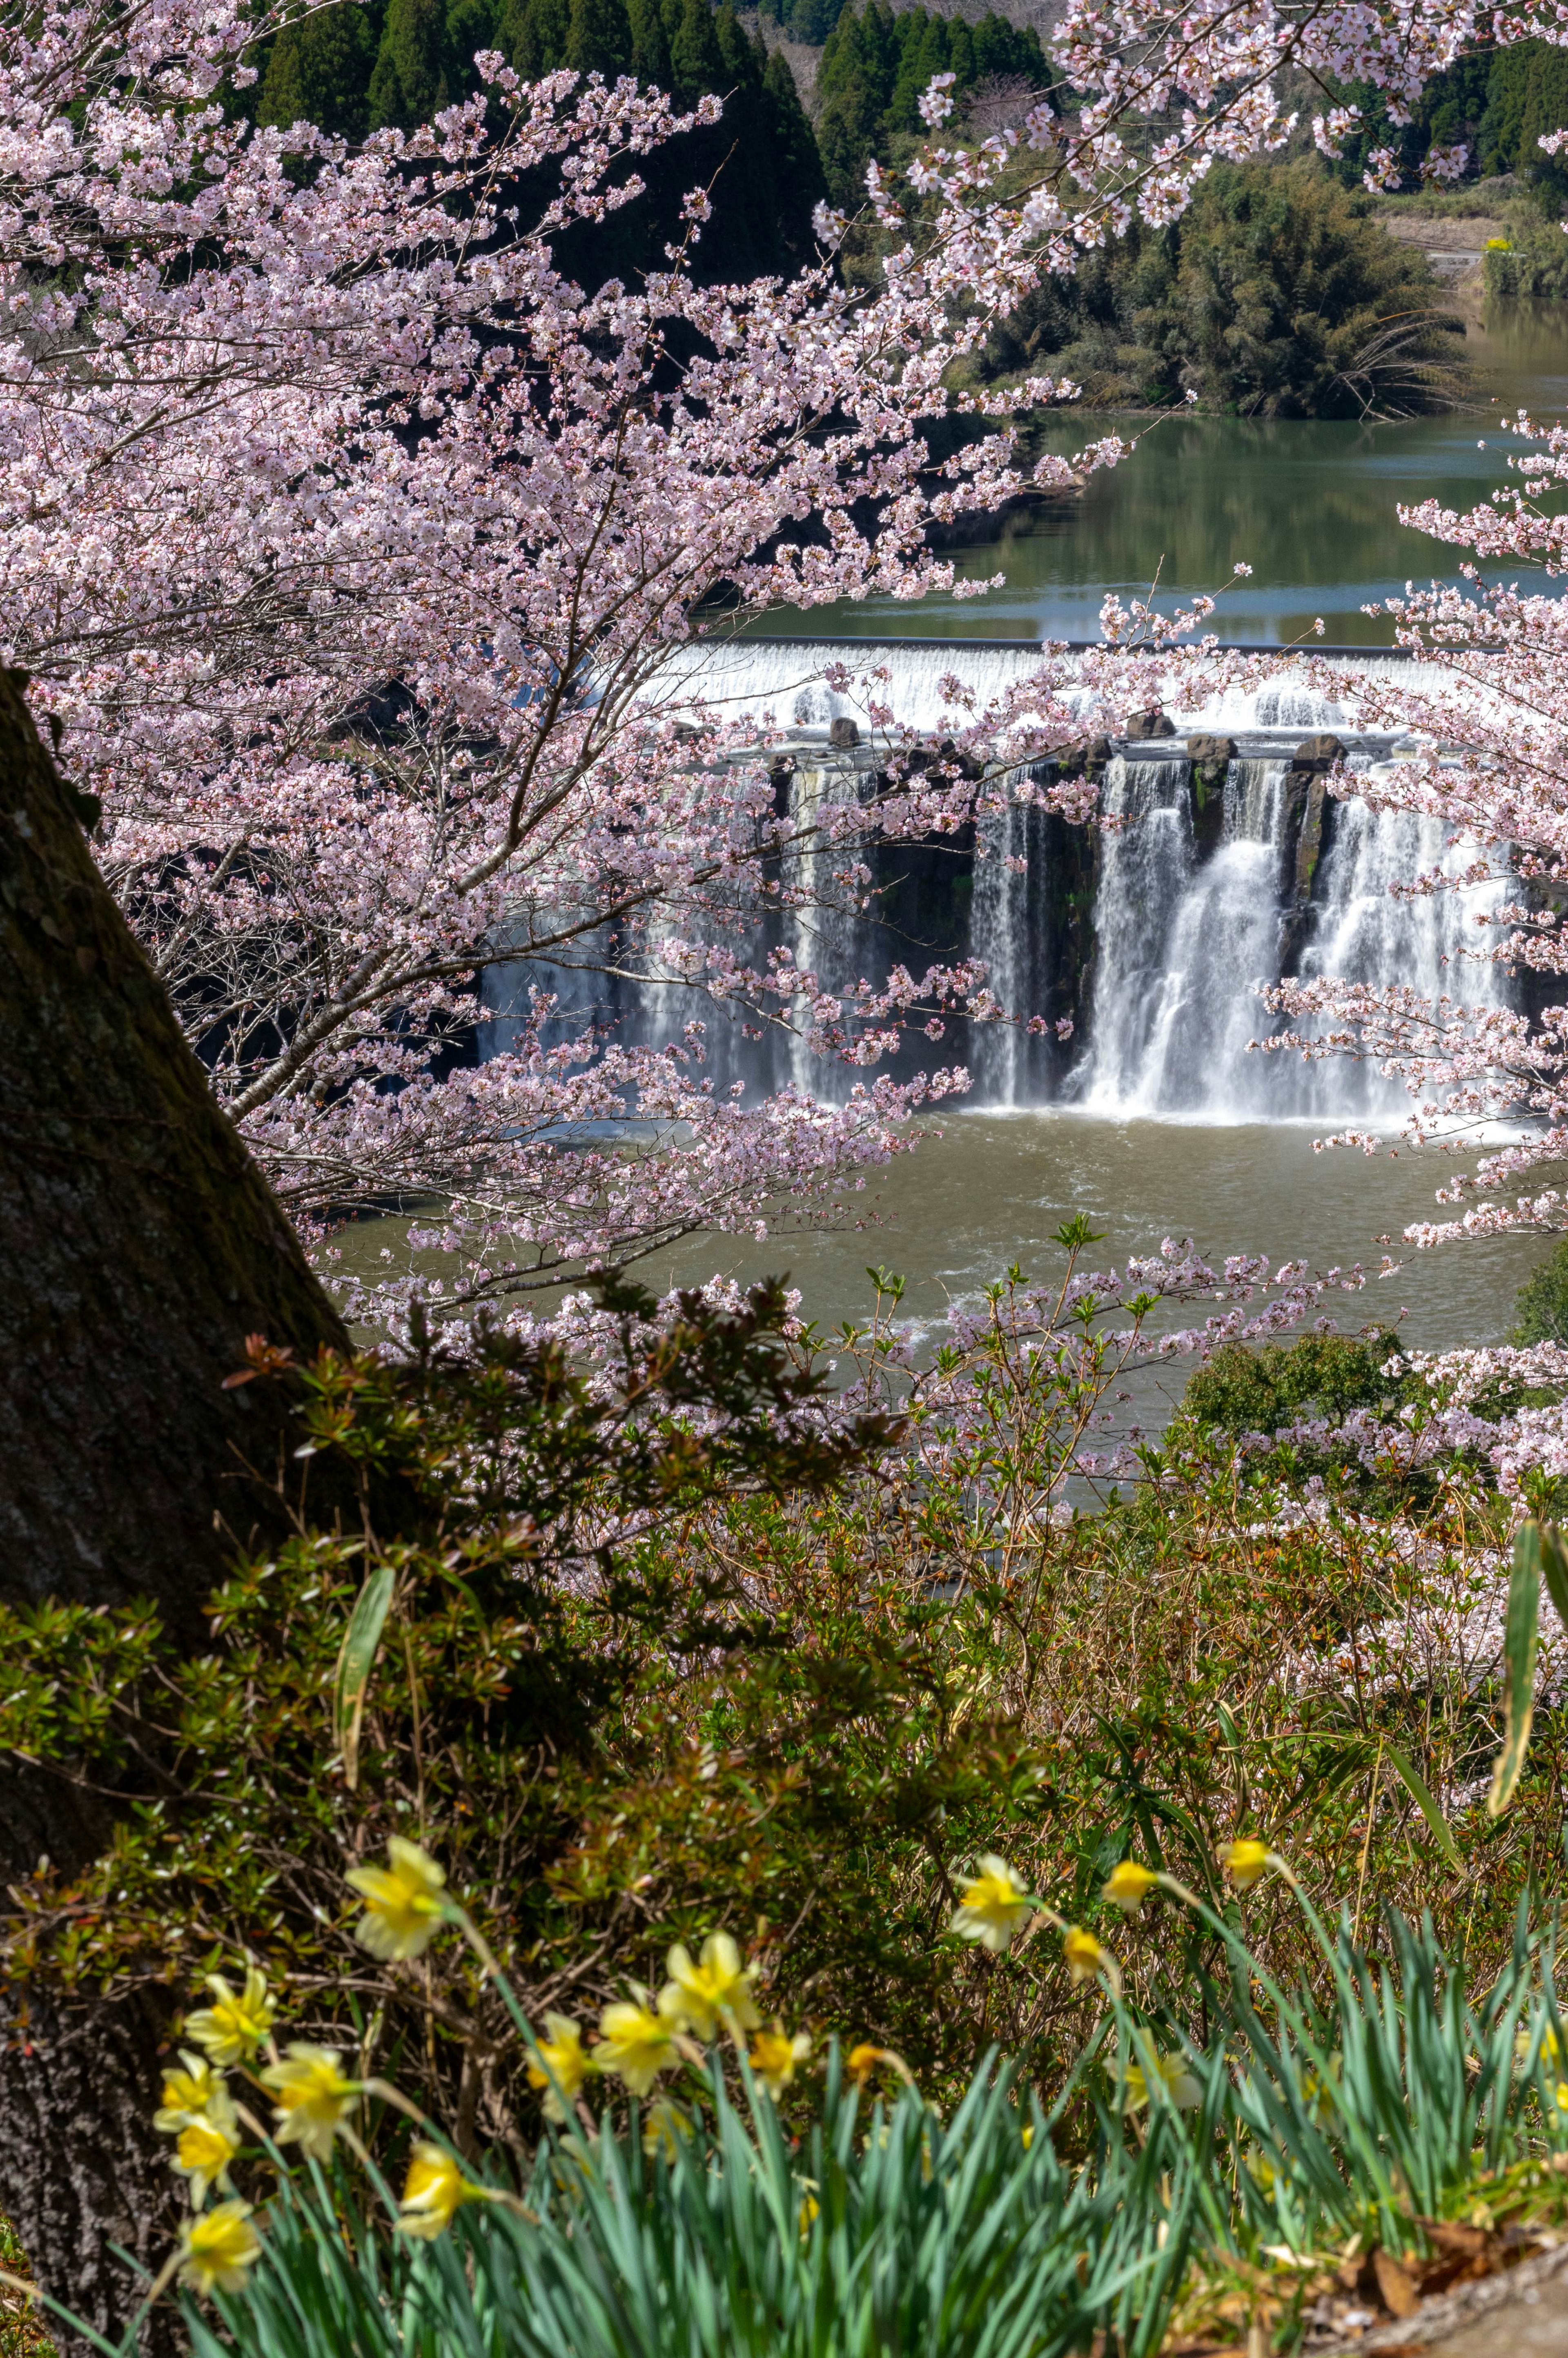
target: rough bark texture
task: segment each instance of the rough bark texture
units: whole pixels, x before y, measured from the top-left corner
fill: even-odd
[[[276,1471],[282,1433],[276,1385],[221,1389],[252,1331],[305,1350],[347,1339],[267,1187],[213,1098],[165,995],[92,863],[72,795],[41,749],[14,676],[0,675],[0,1600],[33,1604],[47,1596],[111,1605],[149,1595],[172,1625],[193,1631],[200,1605],[233,1549],[217,1518],[243,1537],[265,1505],[244,1464]]]
[[[118,2338],[135,2309],[137,2283],[112,2246],[133,2254],[147,2275],[156,2274],[173,2244],[181,2213],[178,2180],[168,2167],[168,2142],[149,2128],[160,2085],[158,2050],[168,2042],[168,2015],[147,1991],[115,2004],[100,2001],[73,2005],[33,1993],[22,2025],[14,2024],[0,2049],[0,2208],[10,2217],[41,2284],[99,2331]],[[175,2358],[185,2343],[170,2304],[162,2304],[139,2336],[143,2358]],[[62,2358],[97,2358],[91,2343],[50,2320],[48,2328]]]
[[[266,1493],[244,1467],[275,1473],[287,1441],[280,1386],[222,1387],[254,1331],[304,1354],[347,1339],[272,1196],[212,1097],[160,986],[99,875],[83,836],[81,803],[41,749],[15,674],[0,670],[0,1602],[27,1606],[51,1597],[110,1606],[149,1596],[175,1632],[200,1639],[202,1606],[241,1537],[270,1536]],[[136,2284],[108,2247],[117,2243],[155,2269],[168,2252],[179,2212],[167,2145],[149,2125],[169,2023],[152,1993],[125,2001],[64,2000],[36,1985],[0,1992],[0,2205],[15,2221],[41,2284],[103,2331],[118,2332],[135,2304]],[[56,1774],[0,1757],[0,1884],[46,1854],[68,1871],[101,1852],[111,1823],[104,1805]],[[178,2346],[174,2326],[161,2322],[143,2337],[149,2352]]]

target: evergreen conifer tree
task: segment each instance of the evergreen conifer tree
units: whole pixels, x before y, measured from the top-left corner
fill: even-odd
[[[571,0],[563,61],[569,69],[584,73],[598,71],[610,82],[632,70],[633,37],[625,0]]]
[[[358,0],[339,0],[339,5],[319,9],[283,27],[274,42],[257,95],[255,120],[262,125],[287,128],[297,121],[308,121],[336,135],[361,139],[369,127],[369,86],[377,54],[384,6],[356,5]]]
[[[500,32],[499,46],[515,70],[525,80],[533,80],[565,64],[569,19],[567,0],[509,0]]]
[[[672,79],[668,37],[665,32],[658,0],[629,0],[628,15],[632,43],[632,70],[643,84],[668,91]]]
[[[671,43],[671,64],[675,92],[684,106],[704,94],[724,89],[724,68],[715,32],[713,13],[708,0],[684,0],[679,23]]]
[[[768,57],[762,77],[762,107],[778,198],[780,233],[790,260],[797,266],[813,257],[816,243],[812,219],[815,206],[827,196],[827,182],[816,141],[800,99],[794,74],[782,50],[776,49]]]

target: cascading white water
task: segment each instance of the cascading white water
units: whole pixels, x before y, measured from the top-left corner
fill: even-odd
[[[784,860],[784,914],[726,934],[739,953],[757,959],[779,943],[831,993],[885,972],[890,957],[969,955],[985,961],[995,999],[1015,1013],[1039,1011],[1093,948],[1087,1010],[1064,1093],[1098,1114],[1236,1120],[1299,1117],[1325,1120],[1397,1116],[1409,1102],[1400,1083],[1340,1057],[1312,1063],[1249,1044],[1275,1028],[1257,993],[1287,969],[1495,1005],[1505,996],[1500,970],[1473,957],[1477,896],[1444,893],[1400,901],[1389,889],[1435,868],[1457,872],[1465,856],[1436,822],[1351,801],[1329,806],[1316,876],[1298,860],[1302,784],[1289,760],[1304,733],[1356,729],[1357,685],[1402,679],[1418,691],[1440,681],[1436,667],[1371,652],[1336,655],[1341,695],[1276,683],[1176,716],[1176,728],[1253,739],[1249,756],[1229,763],[1221,815],[1207,804],[1197,826],[1185,745],[1110,762],[1103,807],[1123,825],[1102,838],[1090,926],[1087,861],[1073,886],[1076,915],[1057,934],[1062,824],[1019,802],[980,821],[965,927],[961,858],[910,918],[901,938],[897,898],[881,903],[895,940],[880,939],[835,876],[843,858],[816,838]],[[1038,651],[1018,646],[739,642],[679,651],[649,690],[661,698],[697,695],[731,714],[766,712],[794,738],[790,815],[808,830],[827,804],[857,794],[871,748],[828,750],[828,725],[864,713],[821,676],[831,663],[889,667],[875,691],[903,724],[935,730],[946,706],[940,682],[955,673],[987,700],[1037,666]],[[722,1011],[687,1005],[681,991],[622,986],[604,1011],[621,1038],[674,1044],[691,1012],[706,1020],[708,1076],[760,1093],[789,1081],[816,1096],[832,1095],[849,1077],[780,1030],[752,1040]],[[927,1062],[964,1058],[974,1075],[973,1104],[1014,1108],[1060,1088],[1062,1065],[1009,1022],[946,1038]],[[487,988],[492,1045],[504,1045],[520,981],[503,971]],[[563,993],[562,1019],[581,1021],[595,992],[589,980],[539,974]],[[1258,731],[1274,732],[1267,757],[1257,752]]]

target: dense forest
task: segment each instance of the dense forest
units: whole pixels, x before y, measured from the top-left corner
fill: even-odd
[[[861,194],[865,164],[873,154],[886,160],[890,140],[921,133],[918,101],[935,74],[953,74],[953,96],[959,103],[989,86],[1011,86],[1017,96],[1048,93],[1055,81],[1035,33],[989,13],[974,25],[917,7],[894,12],[885,0],[868,0],[860,14],[847,9],[827,38],[816,80],[821,106],[816,135],[834,202],[852,206]]]
[[[1385,98],[1359,83],[1346,84],[1343,95],[1360,108],[1366,130],[1346,143],[1345,154],[1336,169],[1344,179],[1358,183],[1368,152],[1375,147],[1392,147],[1407,178],[1413,176],[1431,148],[1463,144],[1470,148],[1470,169],[1484,178],[1516,171],[1542,200],[1556,204],[1568,193],[1568,168],[1540,152],[1539,137],[1568,122],[1568,51],[1542,40],[1528,40],[1499,51],[1464,58],[1427,83],[1406,124],[1391,121]]]
[[[1356,416],[1366,413],[1409,414],[1442,400],[1464,349],[1437,306],[1441,296],[1422,252],[1390,239],[1363,194],[1345,190],[1314,158],[1284,166],[1255,163],[1216,168],[1181,220],[1160,231],[1136,224],[1114,248],[1085,254],[1075,278],[1045,280],[991,337],[984,367],[992,377],[1015,374],[1045,362],[1082,384],[1087,401],[1109,406],[1167,406],[1194,389],[1205,406],[1261,416]]]
[[[810,215],[825,189],[816,145],[786,60],[747,32],[728,2],[715,12],[708,0],[346,0],[288,25],[261,53],[254,102],[256,121],[286,128],[302,118],[352,138],[387,125],[408,129],[475,90],[474,52],[494,47],[525,77],[564,67],[615,77],[628,71],[689,103],[708,92],[726,98],[723,123],[691,135],[640,164],[647,192],[593,234],[593,253],[566,257],[582,275],[627,274],[662,261],[663,242],[675,233],[681,193],[698,182],[722,192],[697,254],[699,275],[719,282],[795,269],[816,252]]]

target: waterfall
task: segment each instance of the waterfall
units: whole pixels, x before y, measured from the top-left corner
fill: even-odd
[[[1340,1056],[1315,1063],[1249,1046],[1275,1028],[1257,995],[1284,974],[1331,976],[1481,1005],[1507,1003],[1501,970],[1465,957],[1483,900],[1472,892],[1397,899],[1389,888],[1436,869],[1460,873],[1467,853],[1432,818],[1324,798],[1323,764],[1302,737],[1332,730],[1362,768],[1389,758],[1398,739],[1357,730],[1357,687],[1399,678],[1422,690],[1442,679],[1436,666],[1378,652],[1336,654],[1336,694],[1278,681],[1177,717],[1174,725],[1240,743],[1226,768],[1194,773],[1183,738],[1127,748],[1108,763],[1101,807],[1116,825],[1098,837],[1017,798],[979,819],[972,858],[960,840],[841,849],[814,834],[825,811],[862,793],[877,760],[873,745],[835,746],[833,722],[865,716],[822,676],[832,664],[887,666],[876,692],[906,724],[935,730],[945,708],[941,680],[956,673],[987,700],[1036,667],[1039,650],[1017,644],[739,642],[679,649],[654,682],[649,697],[700,697],[733,714],[770,714],[789,763],[788,812],[811,839],[780,862],[783,907],[733,913],[722,939],[752,963],[782,946],[831,994],[885,979],[890,966],[983,959],[994,998],[1013,1015],[1071,1016],[1077,1030],[1070,1053],[1016,1022],[947,1025],[939,1043],[914,1035],[894,1060],[900,1076],[937,1064],[968,1063],[974,1106],[1030,1107],[1060,1096],[1098,1115],[1235,1120],[1397,1119],[1409,1103],[1400,1083]],[[751,1101],[787,1082],[816,1097],[843,1095],[851,1076],[779,1028],[748,1040],[736,1011],[681,992],[526,966],[487,975],[483,1054],[509,1044],[531,979],[562,994],[553,1037],[594,1017],[625,1043],[676,1044],[692,1015],[706,1024],[706,1074],[717,1088],[742,1082]],[[706,919],[654,920],[650,959]],[[838,871],[865,862],[874,911],[861,913],[862,883]]]

